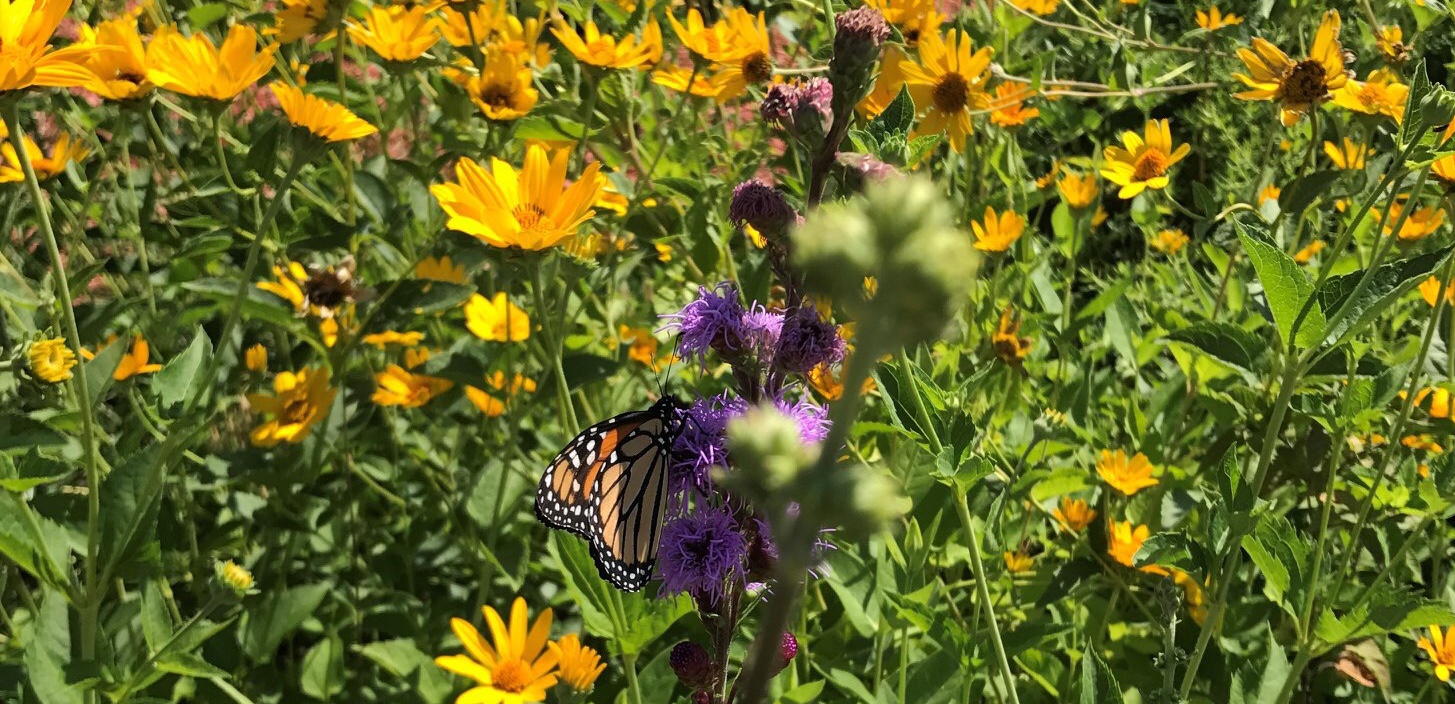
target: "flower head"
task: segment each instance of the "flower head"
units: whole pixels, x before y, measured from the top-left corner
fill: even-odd
[[[520,342],[529,338],[531,327],[530,319],[524,311],[508,300],[507,295],[503,292],[498,292],[490,300],[479,294],[473,294],[465,306],[466,325],[471,332],[483,341]]]
[[[466,650],[466,654],[436,657],[435,663],[445,670],[474,680],[477,685],[460,696],[457,702],[485,704],[518,704],[544,701],[548,690],[556,684],[559,656],[556,650],[547,648],[553,617],[552,609],[544,609],[533,624],[529,624],[525,599],[517,597],[512,604],[508,626],[496,610],[486,605],[482,610],[493,641],[493,647],[471,623],[459,618],[451,619],[451,628]]]
[[[463,284],[466,279],[464,266],[453,261],[448,255],[439,257],[427,257],[416,264],[414,273],[417,278],[450,283]]]
[[[73,161],[79,162],[89,154],[89,150],[78,140],[73,140],[69,134],[62,132],[56,139],[48,156],[28,134],[23,136],[25,154],[38,180],[46,180],[63,172],[68,164]],[[6,139],[0,146],[0,183],[19,182],[25,179],[24,166],[12,143],[8,139],[8,129],[0,129],[0,139]]]
[[[932,134],[947,133],[952,149],[957,153],[963,151],[965,137],[973,131],[970,112],[988,109],[991,103],[984,85],[989,68],[992,49],[985,47],[975,51],[969,36],[959,30],[953,30],[943,37],[937,32],[923,37],[919,44],[919,62],[905,61],[902,66],[909,91],[917,107],[925,112],[914,134]]]
[[[399,406],[407,408],[416,408],[421,407],[453,386],[453,382],[446,379],[413,373],[395,364],[390,364],[384,372],[375,374],[377,387],[372,397],[372,401],[379,406]]]
[[[1062,177],[1056,181],[1058,191],[1068,207],[1077,210],[1088,208],[1095,202],[1098,193],[1097,184],[1097,178],[1095,174],[1078,175],[1067,170]]]
[[[1168,169],[1189,154],[1190,148],[1187,144],[1178,145],[1174,148],[1168,120],[1147,120],[1143,137],[1131,131],[1122,133],[1123,147],[1107,147],[1103,153],[1108,165],[1100,172],[1102,176],[1121,187],[1117,195],[1124,199],[1131,199],[1146,189],[1160,190],[1170,183]]]
[[[1011,306],[1007,305],[1002,313],[995,331],[992,335],[991,341],[992,347],[997,357],[1007,364],[1018,369],[1022,368],[1023,363],[1033,345],[1033,340],[1026,337],[1020,337],[1020,319]]]
[[[274,394],[248,394],[246,398],[255,410],[265,415],[268,419],[251,432],[252,444],[261,447],[273,447],[281,442],[298,443],[307,437],[314,425],[325,418],[335,397],[336,390],[330,386],[329,374],[326,368],[305,368],[295,372],[281,372],[274,378]]]
[[[678,313],[665,316],[670,322],[665,327],[679,331],[677,354],[685,358],[696,357],[705,364],[708,352],[714,350],[725,356],[732,356],[744,351],[747,334],[743,327],[743,318],[746,313],[735,286],[729,282],[724,282],[709,290],[706,286],[699,287],[699,296],[681,309]]]
[[[291,303],[299,316],[313,315],[329,321],[341,310],[353,303],[358,295],[353,278],[354,262],[351,257],[345,257],[340,263],[306,268],[301,263],[289,261],[283,266],[273,266],[273,272],[277,281],[267,281],[256,284],[258,288],[275,294]]]
[[[779,190],[759,179],[754,178],[743,182],[734,188],[729,211],[729,220],[736,224],[749,225],[760,232],[778,236],[798,220],[798,214]]]
[[[153,87],[146,77],[148,64],[147,55],[134,17],[128,15],[103,22],[94,28],[84,25],[80,29],[80,37],[76,45],[91,48],[86,57],[86,66],[94,75],[94,80],[86,84],[86,88],[108,100],[129,100],[146,95]]]
[[[1333,104],[1359,113],[1371,115],[1381,115],[1391,118],[1398,124],[1402,123],[1410,88],[1399,81],[1396,74],[1386,69],[1380,69],[1372,72],[1366,81],[1348,80],[1344,86],[1333,92]]]
[[[1373,153],[1372,148],[1368,145],[1355,142],[1351,139],[1345,138],[1341,147],[1329,141],[1323,141],[1323,150],[1333,164],[1340,169],[1358,170],[1364,168],[1367,157]]]
[[[559,669],[558,676],[560,680],[578,692],[588,691],[607,666],[601,662],[600,654],[589,646],[582,645],[577,634],[568,634],[558,641],[547,644],[551,651],[557,656]]]
[[[1088,503],[1084,500],[1067,497],[1063,497],[1058,506],[1053,512],[1053,518],[1070,533],[1078,533],[1083,530],[1095,519],[1097,512],[1089,507]]]
[[[779,341],[773,362],[776,367],[790,373],[803,374],[822,364],[836,364],[844,358],[846,343],[840,335],[837,326],[821,317],[815,307],[801,306],[782,319]]]
[[[866,5],[878,11],[885,22],[894,25],[904,37],[906,44],[912,47],[917,45],[921,38],[937,32],[946,19],[933,0],[866,0]]]
[[[31,371],[42,380],[49,383],[59,383],[73,378],[72,370],[77,362],[76,355],[67,345],[63,338],[53,338],[33,342],[26,353]]]
[[[424,55],[438,40],[437,20],[427,15],[429,8],[425,3],[411,7],[396,5],[375,5],[367,11],[361,21],[348,27],[349,36],[355,41],[369,48],[386,61],[403,63],[413,61]]]
[[[149,363],[149,345],[140,335],[136,335],[133,340],[128,350],[122,357],[117,367],[113,373],[113,380],[122,381],[136,375],[154,373],[163,367],[159,364]]]
[[[268,355],[267,348],[259,342],[248,348],[245,352],[245,365],[248,370],[255,373],[261,373],[267,369]]]
[[[1059,5],[1060,0],[1011,0],[1012,5],[1023,10],[1034,13],[1039,16],[1045,16],[1054,13]]]
[[[1423,409],[1431,418],[1442,419],[1448,419],[1452,417],[1452,394],[1449,389],[1441,387],[1426,387],[1416,393],[1414,399],[1414,405]],[[1401,391],[1401,398],[1407,392]]]
[[[1327,245],[1324,240],[1314,240],[1295,253],[1293,257],[1296,263],[1302,264],[1306,264],[1321,252]]]
[[[1158,232],[1149,242],[1150,246],[1160,252],[1169,256],[1177,254],[1189,241],[1188,237],[1181,229],[1165,229]]]
[[[216,563],[216,575],[219,580],[239,597],[246,595],[252,590],[255,584],[255,579],[250,571],[232,560]]]
[[[1435,306],[1440,298],[1440,279],[1435,276],[1431,276],[1419,285],[1418,289],[1423,299],[1431,306]],[[1447,304],[1455,305],[1455,281],[1445,287],[1444,298]]]
[[[360,118],[343,105],[313,95],[305,94],[298,87],[275,81],[268,86],[278,101],[280,107],[290,123],[306,130],[314,136],[331,143],[354,140],[377,133],[377,128]]]
[[[1239,48],[1237,54],[1248,70],[1247,74],[1238,73],[1233,75],[1251,89],[1237,94],[1237,98],[1245,100],[1277,100],[1280,104],[1280,120],[1285,127],[1291,126],[1314,107],[1330,98],[1332,92],[1343,87],[1348,79],[1344,64],[1344,53],[1338,38],[1341,26],[1340,14],[1335,10],[1328,10],[1317,31],[1308,58],[1295,62],[1276,46],[1261,38],[1253,38],[1252,48]]]
[[[1403,41],[1402,29],[1397,26],[1382,26],[1375,31],[1376,39],[1376,45],[1383,59],[1392,66],[1398,67],[1409,59],[1413,46]]]
[[[663,594],[686,594],[714,603],[721,599],[729,580],[741,579],[748,545],[731,514],[722,509],[702,507],[690,514],[669,520],[662,529],[658,555]]]
[[[538,93],[534,87],[531,70],[522,64],[519,55],[491,46],[485,50],[486,59],[483,72],[477,76],[456,69],[451,77],[466,91],[470,98],[488,119],[504,121],[518,119],[529,113],[538,101]]]
[[[669,663],[680,682],[690,689],[696,691],[710,687],[715,674],[711,657],[703,646],[693,641],[681,641],[672,648],[669,655]]]
[[[1114,451],[1108,450],[1102,451],[1096,465],[1098,475],[1108,484],[1126,496],[1132,496],[1141,489],[1157,485],[1159,481],[1153,477],[1154,468],[1145,455],[1139,452],[1129,458],[1124,450],[1119,449]]]
[[[336,13],[331,12],[331,4],[329,0],[282,0],[282,6],[276,13],[273,28],[266,30],[266,34],[275,36],[278,42],[286,44],[323,31],[327,31],[337,23]]]
[[[1030,555],[1020,550],[1014,551],[1007,551],[1003,553],[1004,562],[1008,571],[1012,573],[1024,573],[1032,571],[1034,564],[1034,558]]]
[[[856,108],[870,118],[880,115],[902,91],[905,81],[903,65],[907,59],[903,51],[897,46],[891,45],[884,48],[880,62],[879,71],[871,90],[860,102]]]
[[[95,80],[95,75],[84,66],[90,50],[84,46],[74,46],[54,50],[50,44],[51,38],[71,7],[71,0],[0,0],[0,94],[35,87],[70,87],[81,86]]]
[[[1209,32],[1243,23],[1243,18],[1230,13],[1224,14],[1214,5],[1206,11],[1202,10],[1196,10],[1196,22],[1200,28]]]
[[[1403,211],[1410,206],[1405,201],[1396,201],[1391,206],[1383,219],[1383,231],[1386,236],[1397,236],[1401,242],[1413,242],[1423,239],[1438,229],[1443,224],[1445,214],[1442,208],[1430,206],[1417,206],[1406,215]],[[1379,209],[1371,209],[1371,216],[1378,219],[1380,215]]]
[[[559,150],[549,158],[545,149],[533,144],[528,149],[520,172],[502,160],[492,158],[490,171],[466,157],[456,167],[457,181],[431,186],[430,190],[448,215],[447,227],[473,236],[492,246],[538,250],[547,249],[576,234],[579,227],[594,215],[591,205],[598,199],[606,181],[599,172],[599,163],[591,163],[575,182],[566,187],[566,171],[571,155],[569,150]]]
[[[983,221],[972,221],[971,225],[976,241],[974,246],[977,250],[991,252],[1004,252],[1022,236],[1026,221],[1010,209],[998,215],[991,207],[987,206],[985,212]]]
[[[1448,633],[1443,632],[1440,626],[1428,626],[1429,637],[1420,637],[1418,643],[1419,647],[1424,650],[1430,659],[1437,677],[1441,682],[1449,681],[1452,671],[1455,671],[1455,631]]]
[[[474,386],[467,386],[465,390],[466,397],[486,416],[492,418],[503,415],[508,401],[519,393],[534,393],[537,389],[537,382],[516,372],[508,382],[504,373],[498,370],[485,378],[486,385],[494,391],[489,392]]]
[[[774,68],[769,37],[764,16],[761,12],[755,17],[742,8],[735,8],[718,24],[727,24],[731,48],[716,59],[718,71],[711,81],[716,89],[715,100],[721,103],[743,94],[749,86],[767,83],[772,80]]]
[[[156,86],[186,95],[220,101],[230,101],[269,72],[275,64],[276,45],[270,45],[259,51],[257,47],[257,33],[250,26],[239,24],[231,27],[220,49],[202,32],[185,37],[170,27],[164,27],[155,34],[148,48],[148,67],[146,77]]]
[[[649,20],[639,37],[628,36],[619,41],[608,35],[603,35],[593,20],[586,22],[580,35],[563,21],[558,21],[551,31],[577,60],[590,65],[603,68],[644,68],[660,61],[663,53],[661,30],[657,20]]]
[[[1147,525],[1135,525],[1128,521],[1114,521],[1109,524],[1110,531],[1107,550],[1109,555],[1117,562],[1128,567],[1134,567],[1134,557],[1151,533]],[[1140,569],[1144,571],[1160,574],[1166,574],[1165,569],[1152,565],[1147,565]]]
[[[1281,188],[1274,184],[1270,184],[1261,189],[1257,197],[1257,202],[1259,206],[1270,200],[1277,201],[1281,195]]]
[[[719,94],[721,89],[705,72],[664,64],[653,71],[652,82],[680,93],[689,93],[694,96],[715,98]]]
[[[1024,108],[1023,101],[1035,92],[1026,87],[1010,82],[1003,82],[996,86],[992,103],[990,119],[993,124],[1004,127],[1022,126],[1041,114],[1038,108]]]

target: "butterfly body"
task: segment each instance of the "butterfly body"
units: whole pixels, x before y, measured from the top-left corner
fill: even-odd
[[[672,446],[683,428],[679,402],[668,395],[646,410],[626,412],[587,428],[563,448],[547,468],[538,486],[535,504],[536,517],[548,527],[573,533],[587,540],[601,577],[625,592],[640,590],[649,580],[655,560],[667,502],[669,465]]]

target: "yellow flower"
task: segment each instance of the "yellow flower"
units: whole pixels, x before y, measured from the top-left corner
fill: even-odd
[[[1405,242],[1411,242],[1421,240],[1436,231],[1444,223],[1444,211],[1438,207],[1424,206],[1413,210],[1399,226],[1398,239]],[[1383,222],[1383,233],[1388,236],[1396,234],[1394,229],[1408,203],[1396,201],[1390,208]],[[1379,209],[1371,208],[1371,217],[1377,219],[1381,216]]]
[[[1243,23],[1243,18],[1232,14],[1224,14],[1214,5],[1208,11],[1196,10],[1196,23],[1202,29],[1208,31],[1215,31],[1222,28]]]
[[[1407,61],[1413,47],[1403,41],[1402,29],[1397,26],[1382,26],[1376,32],[1376,45],[1386,63],[1397,66]]]
[[[1101,172],[1102,176],[1121,187],[1117,195],[1124,199],[1133,198],[1145,189],[1161,190],[1169,184],[1168,169],[1186,156],[1191,148],[1186,144],[1177,145],[1174,149],[1168,121],[1164,119],[1157,121],[1148,121],[1145,126],[1144,137],[1130,131],[1122,133],[1122,141],[1126,148],[1113,146],[1105,148],[1104,157],[1109,163]]]
[[[274,68],[277,45],[270,45],[259,51],[257,47],[257,33],[247,25],[232,25],[220,49],[203,33],[184,37],[171,27],[164,27],[155,34],[148,48],[147,78],[156,86],[185,95],[221,101],[230,101]]]
[[[274,394],[247,394],[246,398],[254,409],[269,418],[251,432],[252,445],[262,447],[273,447],[281,442],[298,443],[307,437],[314,425],[326,418],[337,391],[329,385],[329,371],[325,368],[305,368],[295,372],[281,372],[274,378]]]
[[[484,72],[479,75],[473,75],[458,69],[453,70],[447,75],[466,91],[470,98],[488,119],[503,121],[519,119],[529,113],[537,103],[539,96],[533,85],[531,70],[520,64],[518,56],[492,46],[485,50],[486,58]]]
[[[221,582],[236,593],[240,597],[245,595],[252,590],[255,585],[255,579],[250,571],[230,559],[217,565],[216,574]]]
[[[1012,211],[1008,210],[998,215],[992,208],[986,207],[983,221],[972,221],[971,225],[976,241],[974,245],[977,250],[991,252],[1004,252],[1022,236],[1026,224],[1024,219]]]
[[[1326,243],[1322,240],[1314,240],[1294,254],[1293,258],[1297,264],[1307,264],[1326,247]]]
[[[1269,184],[1262,189],[1258,195],[1258,203],[1260,206],[1265,202],[1270,200],[1277,201],[1281,195],[1281,188],[1273,184]]]
[[[0,94],[33,87],[76,87],[95,81],[95,75],[84,66],[90,50],[84,46],[73,46],[53,50],[50,44],[52,36],[71,6],[71,0],[0,0]]]
[[[628,356],[631,360],[641,363],[654,371],[658,371],[657,354],[659,343],[650,330],[642,327],[633,328],[626,325],[619,325],[618,335],[621,339],[630,342]]]
[[[282,7],[276,13],[273,27],[265,31],[266,35],[275,36],[280,43],[291,43],[330,27],[336,23],[337,17],[330,18],[330,0],[282,0]]]
[[[716,90],[715,101],[722,103],[745,93],[748,86],[769,83],[773,78],[774,66],[771,59],[770,39],[766,28],[765,15],[760,12],[756,18],[741,8],[735,8],[720,24],[727,24],[732,38],[730,52],[715,60],[718,73],[711,79]]]
[[[1441,626],[1428,626],[1429,638],[1421,637],[1418,642],[1419,647],[1423,649],[1429,657],[1439,680],[1445,682],[1449,680],[1452,670],[1455,670],[1455,637],[1447,638],[1447,634],[1442,633]],[[1448,635],[1455,636],[1455,632]]]
[[[1107,550],[1109,555],[1117,562],[1128,567],[1134,567],[1134,557],[1150,534],[1149,528],[1145,525],[1134,525],[1128,521],[1121,522],[1113,521],[1110,525],[1110,531]],[[1167,571],[1163,568],[1153,565],[1146,565],[1140,569],[1149,573],[1166,575]]]
[[[1367,157],[1373,153],[1372,147],[1364,144],[1359,144],[1348,138],[1344,138],[1342,147],[1328,141],[1323,141],[1323,150],[1333,164],[1338,168],[1356,170],[1364,168]]]
[[[1059,5],[1060,0],[1011,0],[1012,5],[1040,16],[1045,16],[1053,13]]]
[[[693,70],[669,65],[663,65],[654,70],[652,76],[652,82],[678,92],[689,92],[694,96],[715,98],[721,92],[721,86],[715,84],[711,78],[703,71],[697,71],[695,77]],[[689,78],[691,83],[689,88]]]
[[[377,387],[371,399],[378,406],[400,406],[408,408],[416,408],[421,407],[436,397],[452,388],[453,382],[446,379],[413,373],[398,365],[391,364],[383,372],[375,374],[375,378]]]
[[[960,30],[952,30],[945,38],[937,32],[924,36],[919,43],[919,63],[907,60],[902,65],[908,89],[917,107],[926,113],[914,130],[916,135],[947,133],[952,149],[957,153],[963,151],[965,136],[973,131],[970,112],[987,110],[991,102],[984,89],[992,51],[988,46],[974,52],[970,37]]]
[[[871,118],[882,113],[900,93],[905,83],[903,65],[907,59],[901,49],[892,44],[884,46],[877,77],[869,94],[858,103],[857,110]]]
[[[515,55],[521,63],[529,63],[542,68],[552,62],[552,51],[548,45],[538,41],[544,26],[542,18],[530,18],[523,21],[511,14],[504,0],[492,0],[487,2],[479,2],[469,14],[463,13],[447,4],[441,4],[442,20],[438,25],[447,42],[455,47],[478,46],[491,47]]]
[[[1175,583],[1183,587],[1186,601],[1190,614],[1196,623],[1201,624],[1206,620],[1207,612],[1203,586],[1188,574],[1179,570],[1172,570],[1172,576]]]
[[[136,19],[130,15],[106,21],[94,28],[84,25],[79,28],[80,37],[76,45],[88,48],[85,64],[95,78],[84,87],[108,100],[130,100],[147,94],[153,87],[146,77],[148,64],[147,57],[138,29]]]
[[[1372,72],[1365,82],[1350,79],[1344,85],[1333,93],[1333,104],[1359,113],[1373,115],[1382,115],[1394,119],[1397,124],[1401,124],[1409,94],[1409,87],[1399,82],[1396,75],[1388,70],[1380,69]]]
[[[1452,406],[1451,401],[1451,390],[1440,387],[1426,387],[1415,394],[1414,405],[1425,410],[1431,418],[1446,419],[1451,417]],[[1400,397],[1405,398],[1406,392],[1401,390]]]
[[[77,362],[75,353],[69,348],[63,338],[53,338],[34,342],[30,345],[27,355],[31,371],[42,380],[51,383],[59,383],[73,378],[72,370]]]
[[[424,338],[424,333],[416,331],[402,332],[390,330],[364,336],[361,341],[381,349],[391,344],[395,344],[410,347],[419,345]]]
[[[404,350],[403,359],[405,369],[414,369],[426,363],[431,358],[431,353],[429,349],[425,347],[412,347]]]
[[[1103,206],[1098,205],[1096,210],[1093,214],[1091,221],[1091,227],[1094,229],[1100,227],[1108,219],[1109,215]]]
[[[69,134],[63,132],[57,137],[49,157],[28,134],[23,137],[25,152],[38,180],[45,180],[60,174],[69,162],[82,160],[89,154],[89,150],[78,141],[73,141]],[[0,183],[24,181],[24,167],[12,144],[8,139],[8,130],[0,130],[0,138],[6,138],[5,143],[0,148]]]
[[[878,10],[887,22],[899,29],[907,45],[913,47],[924,37],[938,32],[946,17],[938,11],[934,0],[866,0],[867,5]]]
[[[1150,242],[1151,247],[1164,254],[1169,256],[1177,254],[1189,241],[1188,237],[1181,229],[1165,229],[1158,232]]]
[[[462,159],[456,167],[457,181],[431,186],[431,192],[449,216],[447,227],[473,236],[493,246],[539,250],[548,248],[575,234],[578,227],[595,213],[590,207],[598,198],[607,180],[599,172],[599,163],[592,162],[570,187],[565,187],[566,169],[571,157],[570,150],[558,150],[549,160],[544,148],[531,145],[520,173],[504,161],[492,159],[490,172],[469,158]]]
[[[490,300],[479,294],[473,294],[465,306],[466,327],[481,340],[490,341],[516,342],[528,339],[530,332],[530,319],[524,311],[510,302],[504,292],[499,292]]]
[[[752,26],[752,16],[741,8],[735,8],[729,12],[728,17],[708,26],[697,9],[689,9],[685,25],[669,13],[668,20],[683,47],[708,62],[723,63],[741,58],[752,51],[752,47],[740,41],[739,27],[743,23],[739,15],[746,16],[748,28]]]
[[[557,21],[552,31],[566,49],[581,62],[603,68],[640,68],[660,62],[663,52],[661,29],[656,19],[648,21],[640,37],[628,36],[618,42],[615,38],[601,33],[593,20],[586,23],[583,34],[578,34],[563,21]]]
[[[1014,312],[1011,306],[1007,305],[1003,311],[996,330],[992,335],[991,341],[993,349],[998,358],[1007,364],[1018,369],[1022,367],[1023,362],[1033,345],[1033,339],[1019,337],[1020,327],[1020,319]]]
[[[1022,126],[1040,114],[1039,108],[1023,108],[1023,101],[1035,92],[1027,88],[1008,82],[1003,82],[995,87],[990,118],[993,124],[1004,127]]]
[[[1252,48],[1239,48],[1237,54],[1248,70],[1248,74],[1234,73],[1235,77],[1251,89],[1237,94],[1237,98],[1245,100],[1277,100],[1280,104],[1280,120],[1285,127],[1294,125],[1301,116],[1329,98],[1332,92],[1344,86],[1348,79],[1344,66],[1343,49],[1338,39],[1341,23],[1338,11],[1330,10],[1324,15],[1307,58],[1296,62],[1274,45],[1261,38],[1253,38]]]
[[[524,599],[517,597],[513,603],[508,626],[491,606],[482,607],[486,624],[494,642],[493,648],[475,627],[463,619],[453,618],[450,626],[468,654],[436,657],[437,666],[453,673],[473,679],[478,685],[467,691],[456,700],[457,704],[516,704],[544,701],[547,691],[557,683],[556,674],[559,657],[555,651],[546,648],[553,617],[552,609],[543,610],[533,625],[528,624],[527,606]]]
[[[1444,450],[1442,446],[1429,434],[1421,434],[1417,435],[1409,435],[1402,438],[1401,443],[1406,447],[1434,454],[1442,454]]]
[[[1448,155],[1434,162],[1431,173],[1439,181],[1443,184],[1444,188],[1447,193],[1455,193],[1455,155]],[[1452,128],[1447,128],[1446,135],[1450,134]]]
[[[266,369],[268,360],[268,353],[266,347],[259,342],[248,348],[245,352],[245,365],[248,370],[257,373],[261,373]]]
[[[1024,573],[1032,571],[1034,564],[1034,558],[1020,550],[1016,551],[1007,551],[1003,555],[1007,570],[1012,573]]]
[[[316,137],[331,143],[353,140],[377,133],[377,128],[358,117],[345,106],[313,95],[304,94],[298,87],[275,81],[268,86],[277,99],[282,110],[293,125],[307,130]]]
[[[557,641],[549,644],[549,648],[557,657],[559,665],[559,679],[577,692],[584,692],[590,690],[596,680],[606,667],[601,661],[599,653],[590,647],[582,645],[576,634],[568,634]]]
[[[1419,285],[1419,289],[1421,296],[1431,307],[1435,306],[1440,296],[1440,281],[1438,277],[1432,275]],[[1455,305],[1455,282],[1453,282],[1445,288],[1445,300],[1448,304]]]
[[[1056,182],[1057,188],[1063,200],[1070,208],[1079,210],[1088,208],[1095,202],[1098,192],[1095,174],[1078,175],[1067,170],[1062,177]]]
[[[1097,512],[1089,507],[1088,503],[1084,500],[1063,497],[1059,505],[1053,512],[1053,516],[1058,523],[1071,533],[1078,533],[1083,530],[1095,519]]]
[[[1153,477],[1154,468],[1145,455],[1139,452],[1129,458],[1124,450],[1119,449],[1115,451],[1103,450],[1096,465],[1098,474],[1105,482],[1126,496],[1132,496],[1142,489],[1158,485],[1158,480]]]
[[[140,335],[136,335],[129,349],[122,357],[112,376],[115,381],[122,381],[139,374],[149,374],[160,370],[163,365],[149,363],[149,345]]]
[[[498,417],[504,413],[507,401],[522,392],[533,393],[538,389],[535,381],[518,373],[511,378],[508,385],[504,373],[497,371],[486,377],[486,383],[495,390],[494,394],[473,386],[466,386],[465,393],[468,399],[483,413],[488,417]],[[504,396],[506,400],[501,400],[498,396]]]
[[[410,7],[392,5],[371,7],[357,24],[351,23],[347,31],[351,38],[374,51],[378,56],[386,61],[403,63],[413,61],[424,55],[438,41],[437,20],[427,16],[428,6],[421,4]]]
[[[453,263],[450,257],[446,255],[438,258],[434,257],[429,257],[416,264],[414,273],[417,278],[458,284],[462,284],[466,281],[464,265]]]
[[[334,347],[339,337],[341,330],[347,333],[352,331],[352,325],[341,325],[341,319],[347,319],[342,322],[352,323],[352,309],[349,310],[320,320],[319,325],[320,336],[326,347],[330,348]]]

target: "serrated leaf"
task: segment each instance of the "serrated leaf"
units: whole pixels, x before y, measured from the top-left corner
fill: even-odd
[[[912,127],[916,111],[914,104],[907,87],[902,87],[900,91],[883,112],[870,122],[865,130],[882,145],[890,135],[905,138]]]
[[[65,672],[71,661],[71,628],[69,622],[69,610],[62,595],[55,590],[45,589],[39,601],[39,608],[31,615],[32,620],[22,641],[25,648],[23,656],[24,670],[32,690],[41,704],[80,704],[83,700],[82,689],[69,685]]]
[[[1245,226],[1235,221],[1235,228],[1264,288],[1264,294],[1284,346],[1292,342],[1301,347],[1316,345],[1323,337],[1326,324],[1325,312],[1315,299],[1294,335],[1293,329],[1300,312],[1313,295],[1313,286],[1297,263],[1282,250],[1262,238],[1248,232]]]
[[[1093,649],[1088,649],[1082,656],[1080,681],[1081,689],[1079,700],[1081,704],[1119,704],[1124,701],[1121,689],[1112,671]]]
[[[1252,372],[1266,342],[1257,335],[1232,324],[1215,321],[1201,321],[1167,334],[1167,339],[1188,344],[1216,359],[1238,369]]]
[[[211,341],[205,333],[199,330],[187,348],[158,371],[153,382],[153,389],[157,392],[161,405],[169,407],[174,406],[201,392],[211,381],[199,378],[201,370],[206,361],[213,353]]]
[[[325,584],[311,584],[267,592],[260,604],[249,609],[242,639],[243,650],[253,661],[261,663],[270,661],[284,638],[295,630],[316,611],[328,593],[329,587]]]
[[[155,660],[155,667],[160,671],[189,677],[210,678],[215,677],[228,678],[227,672],[206,662],[199,654],[186,652],[167,652]]]
[[[1407,292],[1440,268],[1455,249],[1455,244],[1410,258],[1384,264],[1372,273],[1363,291],[1354,297],[1359,281],[1365,276],[1367,269],[1328,278],[1318,289],[1319,307],[1333,315],[1347,306],[1348,310],[1327,333],[1323,344],[1335,344],[1365,327]]]

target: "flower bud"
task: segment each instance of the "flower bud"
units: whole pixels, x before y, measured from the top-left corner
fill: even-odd
[[[956,216],[948,201],[934,182],[922,176],[910,176],[903,178],[890,178],[870,184],[864,191],[864,211],[870,219],[882,251],[891,252],[912,235],[924,230],[954,229]]]
[[[819,365],[839,363],[844,358],[846,343],[840,336],[837,326],[822,319],[814,306],[802,305],[784,318],[779,338],[779,343],[773,362],[778,369],[791,374],[806,374]]]
[[[817,448],[805,445],[798,422],[771,406],[762,406],[749,409],[746,413],[730,421],[726,431],[729,450],[739,468],[738,471],[724,477],[732,489],[754,499],[772,497],[793,482],[815,457]]]
[[[798,652],[798,642],[793,633],[784,631],[782,637],[773,674],[778,674],[789,665]]]
[[[713,676],[713,666],[710,655],[703,646],[691,641],[681,641],[669,653],[669,663],[681,683],[690,689],[703,690],[711,688]]]
[[[860,209],[849,203],[837,203],[822,206],[812,211],[803,224],[791,231],[793,264],[802,274],[809,290],[826,295],[834,300],[846,302],[859,297],[864,277],[872,274],[879,256],[872,228]]]
[[[797,222],[798,214],[779,190],[761,180],[754,178],[743,182],[734,188],[729,211],[729,219],[736,225],[748,224],[768,239],[781,239],[789,227]]]
[[[890,178],[902,174],[897,168],[878,159],[871,155],[859,153],[839,153],[835,159],[843,168],[845,191],[856,192],[862,191],[866,183]]]
[[[866,95],[872,84],[874,66],[879,57],[881,45],[889,35],[889,27],[878,10],[865,6],[836,15],[835,22],[834,53],[830,64],[829,79],[834,88],[833,113],[837,119],[847,119],[860,100]]]
[[[693,693],[692,698],[692,704],[711,704],[712,700],[711,693],[705,690],[698,690]]]
[[[255,584],[254,576],[245,568],[231,560],[216,563],[215,568],[216,578],[221,585],[233,593],[236,597],[240,598],[251,592]]]

